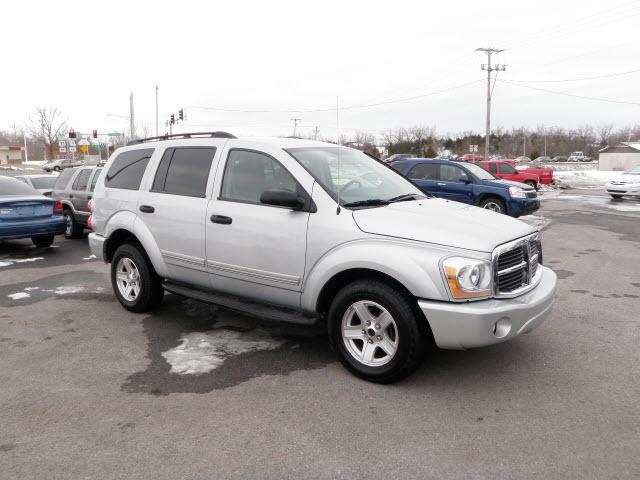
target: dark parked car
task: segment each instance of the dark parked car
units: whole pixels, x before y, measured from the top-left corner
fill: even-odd
[[[82,237],[84,230],[87,226],[87,224],[90,214],[88,202],[91,200],[94,188],[103,167],[85,167],[65,169],[60,174],[54,188],[52,197],[61,202],[63,209],[63,214],[66,224],[66,228],[64,233],[66,238],[73,239]]]
[[[540,203],[535,189],[527,185],[521,183],[498,179],[478,165],[467,162],[462,163],[443,160],[413,159],[394,161],[390,166],[416,184],[421,190],[434,196],[478,206],[487,209],[517,217],[523,215],[529,214],[539,209]]]
[[[554,156],[551,160],[551,162],[566,162],[568,161],[568,157],[564,156]]]
[[[48,247],[53,243],[55,235],[63,233],[65,228],[64,220],[60,214],[62,210],[61,204],[41,194],[32,187],[14,178],[2,176],[0,180],[0,241],[26,238],[30,238],[37,247]]]

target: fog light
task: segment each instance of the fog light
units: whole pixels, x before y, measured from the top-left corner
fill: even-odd
[[[508,335],[511,329],[511,323],[510,319],[506,318],[500,318],[493,326],[493,333],[495,337],[499,338],[503,338]]]

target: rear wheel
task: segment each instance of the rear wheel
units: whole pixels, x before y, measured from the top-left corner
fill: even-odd
[[[128,310],[139,313],[150,311],[161,303],[164,293],[160,278],[156,273],[150,261],[144,252],[135,244],[124,244],[117,249],[113,257],[111,265],[111,280],[114,292],[120,303]]]
[[[52,245],[54,241],[54,236],[55,235],[52,234],[48,235],[43,235],[31,237],[31,239],[35,246],[39,248],[43,248],[48,247]]]
[[[66,224],[64,236],[68,239],[77,239],[82,237],[83,231],[83,226],[76,221],[74,216],[71,210],[65,209],[63,215]]]
[[[400,291],[384,282],[373,280],[363,280],[347,285],[335,297],[330,308],[328,318],[328,331],[332,346],[339,356],[341,362],[350,372],[364,379],[378,383],[390,383],[405,377],[418,368],[428,348],[428,329],[423,318],[415,312],[410,300]]]
[[[493,197],[489,197],[482,200],[479,206],[482,208],[493,211],[499,213],[506,214],[506,209],[505,205],[503,201],[497,198]]]

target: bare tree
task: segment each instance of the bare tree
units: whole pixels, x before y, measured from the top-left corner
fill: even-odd
[[[66,131],[66,120],[63,121],[61,112],[54,106],[49,107],[38,107],[33,116],[29,116],[29,130],[32,136],[36,138],[40,143],[44,144],[49,159],[53,158],[54,154],[54,146],[58,141],[64,131]]]

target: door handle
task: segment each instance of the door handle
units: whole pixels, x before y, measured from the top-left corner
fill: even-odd
[[[441,182],[437,182],[437,185],[442,186],[446,186],[446,183]]]
[[[141,205],[139,208],[140,211],[144,213],[154,213],[155,210],[153,206],[145,205]]]
[[[210,220],[214,223],[223,224],[227,225],[232,223],[232,218],[227,216],[219,215],[211,215]]]

